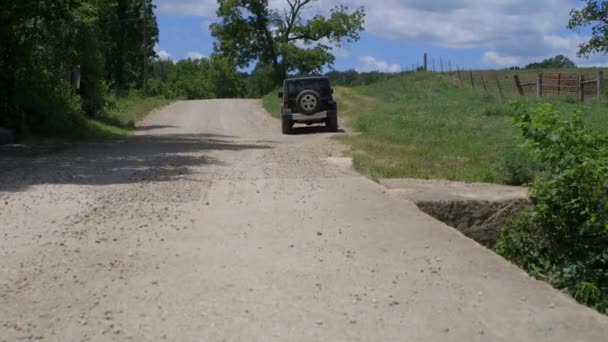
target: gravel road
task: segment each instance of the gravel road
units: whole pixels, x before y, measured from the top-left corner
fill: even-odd
[[[177,102],[147,117],[133,136],[119,140],[84,144],[61,152],[24,157],[0,155],[0,341],[31,340],[60,341],[542,341],[607,341],[608,319],[527,275],[490,251],[419,211],[412,201],[355,173],[341,156],[344,149],[320,129],[300,130],[294,136],[281,136],[279,122],[267,115],[255,99]]]

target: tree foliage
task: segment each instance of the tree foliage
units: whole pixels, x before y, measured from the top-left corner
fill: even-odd
[[[153,70],[150,81],[150,94],[170,98],[201,99],[242,97],[245,93],[245,78],[238,72],[230,59],[217,55],[213,55],[209,58],[195,59],[187,59],[176,62],[169,60],[156,60],[153,64]]]
[[[152,0],[74,0],[40,1],[36,0],[4,0],[0,10],[0,108],[0,125],[12,128],[22,133],[29,127],[36,133],[51,134],[70,129],[78,123],[81,112],[96,115],[102,110],[109,86],[124,93],[129,87],[140,87],[142,83],[144,54],[149,58],[155,55],[153,48],[158,40],[158,29],[153,11],[154,6]],[[79,88],[74,82],[78,73],[82,74]],[[145,24],[142,15],[143,3],[146,9]],[[143,31],[145,25],[147,33],[145,42]]]
[[[220,22],[210,25],[211,33],[216,38],[215,51],[232,59],[237,67],[246,67],[256,62],[273,67],[275,85],[281,82],[288,73],[299,73],[303,74],[320,73],[324,66],[331,66],[336,58],[332,54],[332,46],[359,40],[359,34],[363,29],[365,13],[362,7],[351,12],[347,6],[339,5],[331,10],[329,16],[318,15],[310,16],[305,15],[305,10],[313,4],[313,0],[286,0],[286,4],[281,12],[270,8],[268,0],[218,0],[219,7],[217,12]]]
[[[533,204],[532,209],[522,214],[505,228],[497,245],[497,251],[538,277],[547,280],[555,286],[573,295],[576,299],[608,314],[608,140],[606,136],[593,133],[584,126],[580,113],[574,113],[570,120],[564,120],[553,106],[544,105],[537,108],[518,107],[515,122],[522,132],[527,146],[534,154],[545,170],[532,184],[530,196]]]
[[[579,30],[583,28],[591,27],[591,37],[589,41],[579,45],[578,55],[582,57],[587,57],[594,53],[608,54],[608,1],[602,0],[583,0],[584,6],[580,9],[573,9],[571,12],[571,17],[568,24],[568,28],[574,30]]]
[[[576,68],[576,64],[564,55],[557,55],[557,56],[550,58],[545,59],[541,62],[528,64],[524,69],[557,69],[572,68]]]

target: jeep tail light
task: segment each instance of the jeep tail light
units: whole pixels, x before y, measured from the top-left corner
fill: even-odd
[[[289,101],[286,99],[284,99],[283,106],[283,108],[288,109],[289,109]]]

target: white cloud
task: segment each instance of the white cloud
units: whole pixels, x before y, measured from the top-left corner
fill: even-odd
[[[161,50],[157,52],[159,59],[164,60],[168,60],[172,59],[172,57],[170,53],[165,50]]]
[[[206,55],[202,54],[201,52],[195,51],[191,51],[187,53],[186,58],[193,59],[199,59],[206,58]]]
[[[168,60],[172,59],[172,55],[169,52],[165,50],[161,50],[157,43],[154,48],[154,50],[160,60]]]
[[[565,35],[550,34],[543,37],[542,42],[543,49],[534,55],[515,55],[501,54],[493,50],[486,52],[482,58],[482,62],[487,65],[499,67],[524,66],[533,62],[539,62],[547,58],[553,57],[557,55],[564,55],[570,59],[579,66],[584,67],[589,67],[593,66],[600,67],[608,65],[605,57],[600,55],[591,56],[590,58],[581,58],[576,55],[580,44],[590,38],[573,34]]]
[[[217,6],[217,0],[153,0],[157,7],[157,13],[161,15],[195,16],[209,17],[214,16]]]
[[[360,59],[360,65],[355,69],[360,72],[381,71],[379,72],[395,73],[400,72],[402,69],[400,65],[396,64],[391,64],[387,62],[378,60],[371,56],[365,56]]]
[[[543,37],[543,40],[546,45],[551,48],[558,51],[563,51],[567,53],[570,53],[577,50],[579,45],[584,41],[583,37],[577,35],[563,36],[553,34],[551,35],[547,35]]]
[[[496,66],[501,68],[505,68],[513,66],[520,66],[522,62],[521,58],[514,56],[505,56],[501,55],[495,51],[488,51],[484,53],[482,58],[482,62],[487,65]]]
[[[332,3],[348,3],[352,5],[362,5],[366,7],[366,28],[368,32],[390,39],[400,39],[454,48],[479,47],[493,48],[503,46],[507,49],[516,49],[519,42],[531,35],[538,39],[549,33],[553,33],[565,26],[569,12],[573,5],[571,0],[481,0],[386,0],[380,1],[358,0],[344,1],[336,0]]]

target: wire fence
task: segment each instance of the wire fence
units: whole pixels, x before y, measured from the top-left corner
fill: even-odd
[[[550,97],[558,96],[571,98],[580,101],[597,98],[608,98],[608,90],[605,86],[604,76],[608,70],[600,68],[586,68],[546,70],[516,68],[500,70],[479,70],[465,69],[454,63],[449,58],[441,57],[429,57],[426,53],[420,62],[411,65],[405,68],[405,72],[428,72],[439,73],[445,76],[457,86],[480,90],[480,92],[492,95],[502,101],[517,99],[523,96]]]

